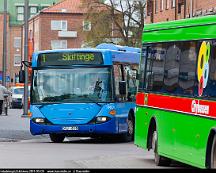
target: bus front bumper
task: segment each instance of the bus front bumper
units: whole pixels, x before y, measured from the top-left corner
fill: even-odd
[[[93,124],[71,125],[50,125],[40,124],[36,123],[31,120],[30,121],[30,131],[32,135],[50,134],[55,133],[62,133],[71,136],[79,136],[85,135],[89,136],[96,135],[117,134],[119,133],[118,124],[118,120],[114,118],[113,118],[107,122],[102,123],[98,124]]]

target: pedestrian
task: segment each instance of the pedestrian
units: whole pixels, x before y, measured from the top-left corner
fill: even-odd
[[[10,90],[9,92],[0,82],[0,116],[2,114],[2,110],[4,98],[4,94],[10,94]]]

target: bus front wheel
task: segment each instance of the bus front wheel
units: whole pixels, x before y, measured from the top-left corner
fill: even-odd
[[[211,151],[211,165],[210,163],[211,169],[215,169],[216,167],[216,135],[214,135],[212,146]]]
[[[153,132],[152,141],[152,148],[154,152],[155,162],[157,166],[169,166],[171,162],[171,159],[169,159],[165,157],[159,155],[158,152],[158,140],[157,131],[155,131]]]
[[[64,140],[65,139],[65,135],[61,134],[49,134],[51,141],[55,143],[62,143]]]
[[[135,127],[134,120],[133,116],[130,114],[129,115],[127,121],[128,128],[127,133],[123,135],[123,140],[127,142],[130,142],[134,140],[134,131]]]

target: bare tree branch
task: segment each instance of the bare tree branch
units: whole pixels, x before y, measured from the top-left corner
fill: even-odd
[[[86,41],[92,42],[96,42],[100,41],[104,42],[108,40],[112,40],[116,38],[120,38],[121,40],[119,43],[123,45],[134,46],[141,46],[141,40],[144,24],[144,16],[146,5],[146,0],[108,0],[108,4],[103,3],[98,0],[83,0],[88,10],[87,11],[86,19],[90,20],[92,23],[92,31],[85,33],[87,39]]]

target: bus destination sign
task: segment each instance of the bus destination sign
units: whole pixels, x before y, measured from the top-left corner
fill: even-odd
[[[103,63],[103,59],[102,54],[101,52],[59,52],[57,53],[42,53],[38,55],[38,66],[60,66],[77,65],[99,65]]]

